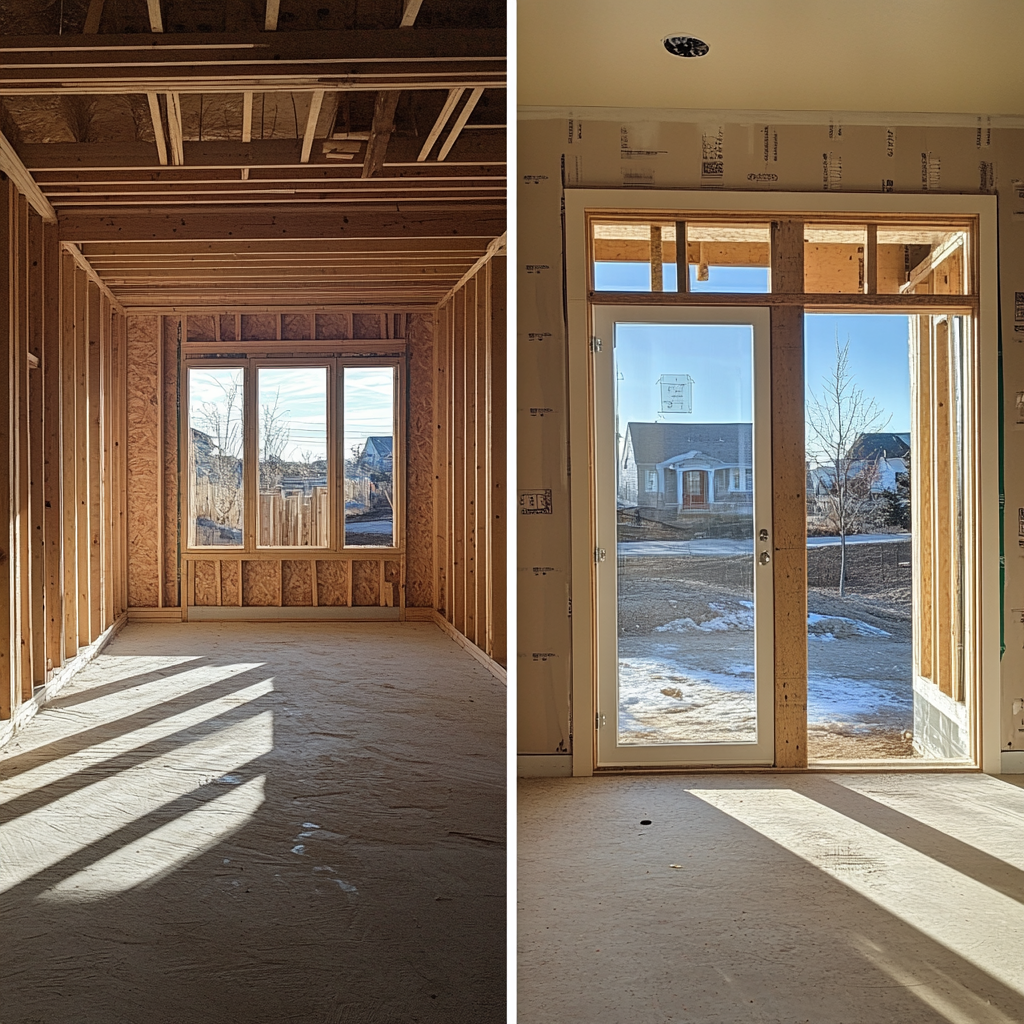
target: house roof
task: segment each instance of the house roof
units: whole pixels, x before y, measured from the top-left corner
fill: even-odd
[[[751,465],[752,423],[680,423],[630,422],[627,427],[627,436],[632,442],[633,457],[638,464],[657,464],[687,452],[698,452],[728,464]]]
[[[387,457],[392,455],[393,441],[392,435],[386,436],[371,436],[367,438],[364,447],[364,452],[371,452],[380,457]]]
[[[910,433],[862,433],[854,442],[850,450],[849,457],[853,459],[877,459],[881,457],[894,458],[902,458],[910,453]]]

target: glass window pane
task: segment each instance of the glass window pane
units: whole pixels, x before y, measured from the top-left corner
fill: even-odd
[[[258,536],[260,546],[280,547],[307,546],[323,547],[329,543],[329,507],[327,441],[327,367],[290,367],[286,368],[261,368],[258,372],[258,448],[259,470]]]
[[[624,745],[707,743],[752,743],[757,741],[754,642],[753,333],[749,325],[617,324],[614,349],[617,470],[618,743]]]
[[[188,501],[189,514],[188,541],[190,547],[237,547],[243,544],[243,409],[244,387],[243,368],[204,368],[190,367],[188,373],[189,404]]]
[[[653,224],[597,224],[593,227],[594,286],[597,291],[678,291],[677,229],[675,223]],[[695,292],[763,293],[769,292],[770,230],[768,225],[687,223],[687,254],[689,290]],[[661,287],[655,285],[660,265]]]
[[[345,544],[351,546],[394,546],[394,484],[393,461],[394,409],[394,367],[346,367],[344,371],[344,437],[343,444],[344,470]]]

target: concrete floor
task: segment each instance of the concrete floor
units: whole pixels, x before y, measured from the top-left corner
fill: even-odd
[[[351,1022],[488,1022],[505,1020],[505,686],[430,624],[201,624],[128,626],[92,664],[0,754],[0,1017],[3,1024],[261,1024]]]
[[[1017,1024],[1024,1019],[1024,792],[1014,781],[971,774],[735,775],[526,780],[519,788],[519,1024],[662,1024],[666,1022],[791,1024]]]

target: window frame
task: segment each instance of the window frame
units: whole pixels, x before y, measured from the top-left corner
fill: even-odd
[[[294,353],[258,353],[221,356],[212,352],[182,352],[180,363],[183,413],[179,447],[179,498],[182,520],[182,557],[189,559],[300,559],[314,557],[405,557],[405,451],[404,446],[406,357],[327,353],[313,351]],[[327,368],[327,442],[329,522],[327,546],[258,544],[258,370],[291,368],[320,367]],[[190,544],[189,447],[188,441],[191,424],[190,370],[195,369],[234,368],[243,368],[243,544],[239,546],[202,546]],[[344,428],[344,396],[343,375],[346,367],[366,368],[387,367],[393,370],[393,405],[392,466],[394,495],[393,545],[346,545],[344,522],[344,474],[339,460]],[[295,347],[306,348],[308,343],[296,342]]]

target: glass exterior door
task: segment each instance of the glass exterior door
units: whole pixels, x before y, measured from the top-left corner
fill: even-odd
[[[769,392],[769,313],[763,309],[686,309],[598,306],[595,312],[594,378],[595,392],[597,644],[597,765],[772,764],[773,758],[771,499]]]

